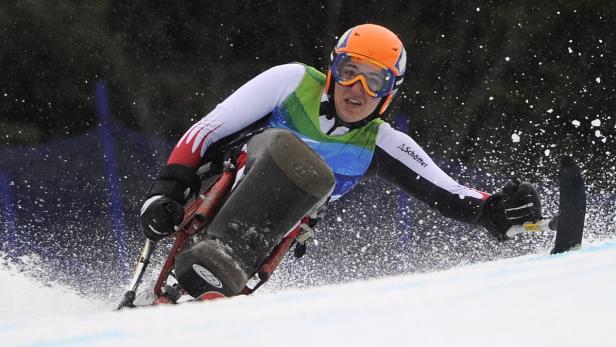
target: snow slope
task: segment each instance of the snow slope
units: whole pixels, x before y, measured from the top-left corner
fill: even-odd
[[[89,312],[98,312],[107,308],[103,304],[87,300],[78,296],[76,292],[55,283],[43,283],[30,278],[27,271],[10,265],[0,256],[0,326],[4,327],[8,321],[22,320],[32,318],[40,318],[51,316]],[[0,341],[0,346],[4,345]]]
[[[304,290],[294,290],[207,302],[113,312],[110,307],[101,308],[99,303],[86,301],[57,288],[43,288],[18,274],[7,274],[10,270],[0,272],[2,298],[7,302],[7,293],[20,292],[17,296],[8,296],[9,303],[1,304],[0,346],[177,346],[181,345],[228,346],[399,346],[614,346],[614,335],[612,329],[616,320],[616,240],[584,246],[582,250],[554,256],[531,256],[463,267],[442,272],[401,276]]]

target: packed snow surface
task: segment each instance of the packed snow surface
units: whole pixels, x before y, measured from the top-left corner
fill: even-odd
[[[557,346],[613,346],[613,326],[616,314],[616,240],[587,245],[581,250],[553,256],[537,255],[467,266],[436,273],[415,274],[301,290],[291,290],[208,302],[115,311],[109,305],[82,298],[71,292],[55,286],[42,286],[21,273],[6,268],[0,272],[0,281],[3,302],[1,306],[0,346],[171,346],[192,345],[215,346]]]
[[[36,319],[53,316],[92,312],[99,312],[106,309],[104,305],[81,297],[74,291],[55,283],[43,283],[33,280],[23,270],[0,264],[0,291],[1,295],[0,312],[0,328],[3,333],[9,322],[14,322],[20,320]],[[0,346],[4,345],[0,339]]]

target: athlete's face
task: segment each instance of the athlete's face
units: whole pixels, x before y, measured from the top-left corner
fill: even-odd
[[[336,83],[334,90],[334,101],[338,115],[343,121],[351,123],[363,120],[370,115],[374,111],[381,100],[381,98],[375,98],[368,95],[364,89],[361,82],[359,81],[349,86],[344,86],[340,84]]]

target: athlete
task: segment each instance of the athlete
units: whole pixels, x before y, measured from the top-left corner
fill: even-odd
[[[262,220],[274,210],[284,219],[286,211],[297,208],[269,202],[280,198],[263,198],[271,192],[282,190],[280,181],[268,178],[278,175],[270,168],[258,169],[256,162],[269,160],[278,164],[273,166],[289,175],[287,169],[279,167],[284,160],[295,160],[292,165],[303,165],[304,157],[314,161],[306,171],[316,172],[316,182],[324,182],[310,203],[297,207],[299,211],[289,225],[279,226],[278,240],[293,224],[327,200],[334,200],[349,192],[362,178],[378,176],[392,182],[404,191],[439,211],[445,216],[464,222],[484,226],[490,234],[500,240],[507,239],[506,232],[510,226],[542,218],[539,196],[531,184],[510,180],[500,192],[489,194],[461,185],[440,169],[419,145],[406,134],[392,128],[383,118],[403,81],[406,64],[406,52],[400,39],[387,28],[372,24],[363,24],[350,29],[342,35],[333,50],[326,75],[307,65],[294,63],[273,67],[250,80],[189,129],[174,148],[165,166],[149,191],[141,212],[141,218],[146,238],[156,241],[171,234],[183,218],[183,206],[188,196],[199,191],[200,182],[196,172],[201,165],[217,155],[226,144],[245,138],[251,140],[239,141],[249,158],[247,166],[253,165],[252,171],[265,170],[255,182],[260,182],[242,193],[242,201],[249,201],[245,205],[231,209],[229,216],[250,213],[245,211],[257,208]],[[212,234],[225,245],[241,248],[241,240],[223,241],[229,230],[213,230]],[[216,228],[242,227],[242,222],[226,220]],[[246,248],[260,248],[252,235]],[[283,134],[292,134],[302,145],[297,145]],[[208,267],[208,274],[225,277]],[[289,152],[294,153],[281,160],[277,160]],[[327,169],[320,167],[318,161],[322,161]],[[271,155],[263,155],[262,147]],[[277,227],[268,225],[266,231]],[[243,261],[251,256],[241,255]],[[296,191],[307,191],[306,186]],[[250,229],[249,222],[244,227]]]

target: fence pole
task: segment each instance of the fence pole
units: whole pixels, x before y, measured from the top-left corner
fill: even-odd
[[[118,252],[118,271],[128,274],[129,271],[127,259],[127,254],[125,226],[123,222],[123,217],[122,196],[120,186],[118,170],[118,165],[113,142],[112,121],[107,89],[107,84],[103,81],[97,81],[95,85],[97,111],[100,125],[98,130],[102,148],[105,171],[105,175],[107,183],[111,213],[111,222]]]

